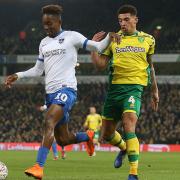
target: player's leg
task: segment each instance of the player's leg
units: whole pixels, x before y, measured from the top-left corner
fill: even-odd
[[[57,144],[55,140],[55,138],[52,145],[53,157],[54,155],[54,160],[57,160],[58,159],[58,155]]]
[[[66,102],[64,105],[63,109],[64,111],[64,116],[62,120],[59,124],[57,124],[55,131],[59,131],[58,132],[57,134],[61,132],[61,131],[65,133],[61,133],[61,135],[60,137],[56,136],[56,140],[58,140],[58,143],[63,146],[70,144],[78,143],[83,142],[87,142],[91,151],[90,151],[90,155],[92,155],[91,153],[95,152],[94,151],[93,139],[94,133],[95,132],[90,131],[84,132],[79,132],[75,134],[69,132],[68,128],[69,114],[68,112],[70,111],[74,103],[75,103],[76,97],[77,96],[75,91],[70,88],[65,88],[63,92],[61,93],[61,97],[63,94],[62,100],[63,98]],[[66,98],[65,96],[66,94]]]
[[[64,159],[66,158],[65,148],[66,147],[61,145],[61,158]],[[63,136],[59,133],[58,134],[56,130],[55,129],[54,131],[55,137],[61,137],[59,136]],[[52,149],[53,147],[53,145],[55,141],[55,147],[57,147],[57,145],[56,138],[55,139],[52,145]],[[64,118],[61,120],[64,121]],[[64,133],[62,130],[61,133]],[[56,127],[54,128],[56,129]],[[55,152],[54,154],[56,154]],[[55,157],[57,157],[56,155]],[[60,122],[59,121],[59,123],[60,123]],[[57,151],[57,148],[56,149]],[[57,155],[58,155],[58,154],[57,153]]]
[[[118,104],[120,101],[119,99],[117,103],[116,102],[117,92],[120,92],[115,89],[114,91],[113,87],[108,93],[104,106],[103,111],[103,123],[101,129],[101,139],[102,137],[112,145],[116,146],[120,148],[120,151],[117,156],[114,163],[114,167],[117,168],[121,166],[126,153],[126,144],[125,142],[119,133],[116,131],[116,127],[119,119],[121,118],[121,114],[122,110],[120,108]]]
[[[119,154],[118,153],[118,158],[117,157],[114,163],[115,168],[120,167],[122,164],[122,162],[125,156],[126,152],[126,144],[121,135],[116,131],[117,121],[103,119],[102,121],[101,134],[100,139],[100,143],[103,139],[104,140],[108,141],[111,145],[118,147],[119,147],[120,151],[121,150]],[[116,160],[118,159],[118,161]]]
[[[138,169],[139,149],[139,142],[135,132],[136,126],[136,125],[140,111],[141,101],[141,96],[143,89],[141,86],[136,85],[132,85],[132,86],[127,87],[128,91],[128,95],[125,99],[124,97],[124,109],[122,117],[124,132],[125,132],[125,136],[127,148],[127,153],[129,161],[130,168],[129,172],[129,176],[128,180],[135,180],[139,178],[137,177],[138,171],[137,173]]]
[[[25,173],[30,176],[32,176],[36,178],[40,178],[41,179],[43,175],[43,168],[47,158],[47,156],[52,145],[54,138],[54,129],[59,119],[62,119],[64,113],[61,105],[53,104],[49,107],[49,108],[45,116],[45,127],[43,135],[43,139],[40,148],[39,147],[36,163],[36,165],[26,170]]]
[[[75,144],[83,142],[87,142],[87,144],[91,144],[89,146],[90,151],[88,153],[91,157],[94,151],[93,136],[94,138],[94,131],[81,132],[73,133],[69,132],[68,125],[69,119],[69,115],[70,114],[66,113],[61,122],[59,122],[55,128],[55,136],[57,143],[61,146],[65,146],[71,144]]]
[[[69,133],[68,124],[68,120],[64,120],[64,123],[62,124],[58,124],[55,129],[55,136],[57,143],[61,146],[65,146],[71,144],[75,144],[83,142],[87,142],[91,141],[93,145],[93,139],[94,133],[93,131],[91,136],[87,133],[89,132],[79,132],[75,134],[70,132]],[[65,115],[64,119],[69,119],[67,113],[66,116]],[[90,155],[92,155],[94,151],[94,149],[93,150],[91,149]],[[94,145],[92,146],[94,147]]]
[[[65,146],[61,146],[61,158],[64,159],[66,158]]]
[[[45,128],[43,138],[42,144],[38,153],[37,162],[41,167],[43,167],[45,163],[49,150],[52,145],[54,138],[54,129],[56,125],[63,116],[64,114],[63,107],[61,105],[53,104],[52,104],[48,110],[45,117]]]
[[[93,140],[95,132],[92,130],[87,130],[86,133],[88,135],[89,139],[90,140],[86,141],[86,150],[89,156],[92,156],[96,154],[94,154],[95,152],[95,146]]]
[[[105,102],[103,109],[102,118],[103,118],[102,123],[101,131],[100,140],[104,139],[110,143],[110,144],[118,147],[122,150],[126,150],[126,144],[120,134],[116,131],[116,127],[119,119],[120,119],[120,110],[116,109],[118,108],[114,106],[114,102],[112,100],[110,93],[109,93]]]
[[[139,157],[139,142],[136,136],[135,131],[136,124],[137,120],[137,117],[135,113],[129,112],[127,112],[123,114],[123,125],[125,133],[126,144],[127,148],[127,153],[129,161],[130,167],[130,168],[129,172],[130,176],[134,176],[137,180],[138,161]],[[133,179],[133,177],[129,177],[131,178],[129,179]]]
[[[36,178],[41,176],[42,178],[43,174],[43,167],[45,163],[49,150],[52,145],[54,138],[54,130],[59,121],[63,121],[63,118],[66,113],[71,109],[76,100],[77,94],[75,90],[71,88],[66,88],[66,87],[61,89],[55,93],[49,94],[46,95],[46,101],[48,108],[48,110],[45,117],[45,128],[43,136],[43,140],[40,148],[39,149],[37,159],[35,167],[30,168],[25,171],[26,174],[32,176]],[[37,168],[38,166],[38,170],[36,171],[35,171]],[[41,169],[41,173],[40,174],[40,169]],[[36,173],[38,173],[39,171],[39,174]]]
[[[76,139],[75,134],[69,132],[68,125],[68,123],[63,123],[65,124],[57,125],[55,128],[54,133],[56,141],[58,144],[59,145],[62,147],[70,144],[74,144],[75,140]]]
[[[93,142],[95,146],[95,149],[99,150],[100,149],[100,145],[99,138],[100,132],[99,131],[95,131],[94,138],[93,137]],[[96,153],[94,150],[93,156],[97,155],[96,154]]]

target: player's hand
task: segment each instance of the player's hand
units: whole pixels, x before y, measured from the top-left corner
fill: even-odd
[[[41,112],[43,112],[45,110],[44,107],[45,106],[37,106],[36,109]]]
[[[13,74],[11,75],[10,75],[6,78],[4,83],[6,87],[11,88],[11,87],[14,81],[15,82],[18,78],[17,74]]]
[[[158,91],[154,91],[153,93],[152,91],[152,97],[151,101],[152,109],[155,111],[159,110],[158,109],[159,98],[159,94]]]
[[[109,35],[112,42],[117,42],[115,43],[120,44],[121,40],[121,36],[114,32],[109,32]]]
[[[92,40],[98,42],[105,38],[106,32],[102,31],[101,31],[97,33],[93,36]]]

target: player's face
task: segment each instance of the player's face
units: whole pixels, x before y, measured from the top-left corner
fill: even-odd
[[[136,25],[138,21],[138,18],[135,16],[130,14],[130,13],[126,13],[124,14],[120,14],[118,15],[118,19],[121,29],[122,32],[127,33],[134,33],[134,32],[136,29]]]
[[[47,14],[43,15],[42,19],[42,23],[45,31],[47,35],[47,36],[51,37],[55,37],[60,30],[61,24],[60,18],[56,16],[50,15],[45,15]]]
[[[90,107],[90,113],[92,114],[96,113],[96,111],[95,107]]]

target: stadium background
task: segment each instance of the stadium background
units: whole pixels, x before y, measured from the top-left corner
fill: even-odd
[[[120,5],[126,3],[131,3],[137,7],[139,20],[138,29],[151,34],[156,38],[156,54],[153,58],[160,92],[160,98],[159,109],[156,113],[151,110],[149,88],[146,88],[142,104],[141,114],[136,131],[141,143],[144,144],[173,144],[180,145],[180,45],[180,29],[179,16],[180,8],[179,1],[173,0],[156,0],[146,1],[140,0],[136,1],[104,0],[61,0],[57,1],[49,0],[40,1],[32,0],[0,0],[0,23],[0,82],[1,86],[0,91],[0,150],[7,149],[11,146],[5,146],[4,143],[21,142],[41,142],[43,115],[37,108],[44,103],[44,91],[43,78],[31,79],[25,79],[17,82],[15,86],[9,90],[5,89],[3,85],[5,76],[32,67],[36,60],[39,43],[44,36],[41,24],[41,19],[40,10],[42,6],[51,3],[58,3],[62,5],[64,9],[63,20],[63,29],[68,30],[75,30],[92,39],[93,34],[101,30],[107,31],[117,31],[119,26],[117,21],[116,12]],[[78,100],[71,113],[70,130],[74,132],[82,130],[82,125],[88,112],[88,107],[92,105],[96,106],[100,114],[102,106],[106,93],[107,85],[107,71],[100,72],[95,69],[92,64],[88,53],[84,51],[80,51],[80,55],[78,58],[77,70],[78,86]],[[166,146],[160,146],[150,149],[153,151],[170,151]],[[120,123],[118,130],[122,131]]]

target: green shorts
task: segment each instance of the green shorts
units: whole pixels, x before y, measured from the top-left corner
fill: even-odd
[[[100,135],[100,131],[95,131],[94,138],[95,139],[97,139],[98,140]]]
[[[143,90],[143,86],[139,85],[133,85],[126,84],[128,85],[122,84],[123,85],[117,84],[111,84],[108,90],[106,99],[104,104],[103,111],[102,115],[103,119],[109,120],[113,120],[117,121],[121,119],[123,113],[126,112],[135,112],[138,117],[140,113],[141,101],[141,97]]]

